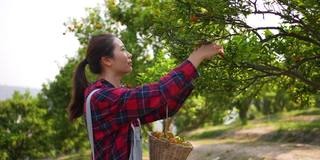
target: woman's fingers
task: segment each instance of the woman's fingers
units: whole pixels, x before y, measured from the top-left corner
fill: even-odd
[[[214,52],[215,54],[219,54],[223,59],[224,57],[224,50],[222,46],[214,44],[213,49],[214,47]]]
[[[224,58],[224,50],[222,49],[220,49],[218,53],[221,57],[222,58]]]

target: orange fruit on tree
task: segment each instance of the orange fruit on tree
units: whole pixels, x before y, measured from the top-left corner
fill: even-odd
[[[192,23],[196,23],[198,21],[198,17],[194,15],[193,14],[190,18],[190,20]]]

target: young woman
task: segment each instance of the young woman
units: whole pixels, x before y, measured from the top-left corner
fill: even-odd
[[[131,89],[121,86],[121,80],[124,76],[132,71],[132,55],[128,52],[120,39],[111,34],[100,34],[92,37],[89,43],[87,53],[85,59],[79,64],[74,73],[72,98],[68,108],[70,120],[72,121],[85,114],[85,117],[91,143],[93,159],[114,160],[141,160],[141,153],[140,130],[137,126],[165,118],[167,113],[170,116],[174,115],[180,108],[193,89],[192,81],[199,76],[196,69],[203,60],[211,58],[219,53],[223,53],[223,49],[220,45],[210,44],[204,45],[194,50],[186,60],[163,77],[157,82],[147,84]],[[85,75],[85,68],[88,64],[90,71],[98,75],[98,79],[92,83],[88,82]],[[91,131],[93,135],[90,137]]]

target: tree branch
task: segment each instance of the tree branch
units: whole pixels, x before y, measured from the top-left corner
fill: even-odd
[[[286,34],[285,32],[283,36],[293,37],[304,41],[312,43],[320,47],[320,42],[311,38],[304,36],[299,35],[295,33],[291,33],[293,32],[289,33],[287,32]]]
[[[304,58],[296,63],[296,64],[292,66],[289,70],[291,70],[299,68],[302,64],[307,62],[310,61],[318,59],[320,59],[320,55],[315,55],[315,56]]]
[[[254,64],[246,63],[242,63],[242,66],[245,67],[254,69],[261,72],[276,75],[285,75],[292,78],[296,78],[300,80],[306,84],[318,90],[320,90],[320,83],[310,80],[305,77],[300,73],[296,71],[288,70],[284,70],[274,66],[266,66]]]
[[[260,42],[264,43],[271,40],[275,38],[282,37],[282,36],[291,37],[304,41],[314,44],[320,47],[320,42],[311,38],[304,36],[299,35],[295,33],[294,33],[283,32],[276,34],[268,37],[264,39],[261,41]]]
[[[249,30],[264,30],[268,29],[273,30],[277,30],[284,31],[283,28],[279,27],[255,27],[257,28],[252,28]]]

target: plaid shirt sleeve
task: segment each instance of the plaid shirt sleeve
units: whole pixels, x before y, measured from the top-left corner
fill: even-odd
[[[109,122],[116,122],[110,125],[119,125],[128,124],[132,121],[138,118],[144,123],[150,122],[165,118],[166,114],[166,106],[168,106],[168,112],[170,117],[177,112],[185,100],[190,94],[193,89],[192,81],[199,76],[199,74],[193,64],[188,59],[161,78],[158,82],[146,84],[132,89],[124,88],[116,88],[106,91],[100,91],[96,97],[103,100],[99,100],[98,108],[98,117],[102,116],[108,119]],[[115,129],[119,127],[114,126],[110,128]]]

